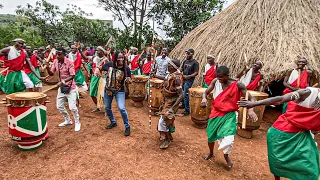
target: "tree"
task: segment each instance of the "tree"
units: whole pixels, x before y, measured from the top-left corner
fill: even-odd
[[[133,41],[133,45],[138,46],[136,47],[141,48],[145,34],[144,33],[146,27],[150,28],[150,26],[146,26],[148,21],[151,17],[154,7],[153,0],[98,0],[99,6],[103,6],[106,11],[112,12],[114,17],[123,24],[125,28],[124,32],[128,33],[131,37]],[[132,37],[131,35],[132,32]]]
[[[16,11],[17,15],[23,16],[23,26],[29,27],[33,27],[40,32],[40,34],[47,43],[51,44],[57,42],[64,43],[78,41],[85,44],[103,45],[106,41],[111,35],[111,33],[116,33],[111,27],[107,26],[104,22],[97,20],[93,20],[86,18],[91,16],[93,14],[87,13],[80,8],[74,5],[70,5],[64,12],[60,11],[59,7],[55,5],[49,3],[45,0],[41,0],[36,2],[35,6],[28,4],[25,7],[19,6]]]
[[[165,31],[167,36],[174,39],[177,42],[181,40],[185,35],[200,24],[206,21],[216,14],[222,10],[223,4],[226,0],[153,0],[156,5],[153,12],[156,17],[157,23],[162,27],[161,29]],[[169,19],[169,21],[165,21]]]

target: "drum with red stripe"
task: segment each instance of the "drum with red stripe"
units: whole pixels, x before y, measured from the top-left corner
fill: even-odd
[[[19,148],[24,150],[28,150],[37,148],[41,145],[43,140],[47,138],[48,128],[47,126],[46,111],[47,95],[42,93],[36,92],[21,92],[12,94],[6,96],[6,104],[8,112],[8,121],[9,133],[11,138],[18,143]]]

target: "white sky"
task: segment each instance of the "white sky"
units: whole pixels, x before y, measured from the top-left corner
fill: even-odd
[[[49,2],[60,7],[60,9],[64,10],[67,6],[67,4],[74,4],[81,8],[85,11],[89,13],[93,13],[93,18],[95,19],[108,20],[114,20],[111,13],[106,11],[102,8],[98,8],[94,5],[98,4],[96,0],[46,0]],[[0,2],[3,6],[2,10],[1,8],[0,10],[0,14],[15,14],[15,10],[16,10],[18,5],[22,5],[24,6],[28,3],[32,5],[35,5],[36,0],[1,0]],[[114,21],[112,26],[116,27],[123,28],[122,27],[121,23]],[[224,8],[228,6],[236,0],[227,0],[227,2],[224,7]],[[160,36],[164,36],[164,33],[162,32],[158,29],[156,29],[156,31]],[[150,25],[152,25],[151,23],[150,21]]]

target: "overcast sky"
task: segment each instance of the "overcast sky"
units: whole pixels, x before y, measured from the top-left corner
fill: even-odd
[[[95,19],[108,20],[113,20],[112,14],[108,12],[101,8],[96,7],[95,5],[97,4],[97,0],[46,0],[49,2],[53,4],[58,5],[63,11],[67,6],[67,4],[74,4],[80,7],[85,11],[89,13],[93,13],[93,18]],[[23,5],[24,6],[28,3],[32,4],[30,5],[35,5],[36,0],[2,0],[0,1],[4,8],[0,9],[0,14],[15,14],[16,7],[19,5]],[[122,28],[121,23],[117,22],[113,22],[114,27],[118,27]],[[236,0],[227,0],[227,2],[224,7],[228,6]],[[156,30],[160,36],[163,36],[163,32],[161,32],[158,30]]]

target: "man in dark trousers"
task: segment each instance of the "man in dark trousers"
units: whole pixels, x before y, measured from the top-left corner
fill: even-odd
[[[186,51],[187,58],[186,59],[182,64],[182,65],[180,68],[180,70],[183,74],[183,99],[182,106],[179,107],[182,109],[184,108],[186,110],[182,113],[185,115],[189,115],[190,113],[189,97],[188,92],[189,88],[191,88],[193,84],[195,78],[198,74],[199,70],[199,63],[193,58],[194,54],[195,53],[193,49],[190,49]]]

